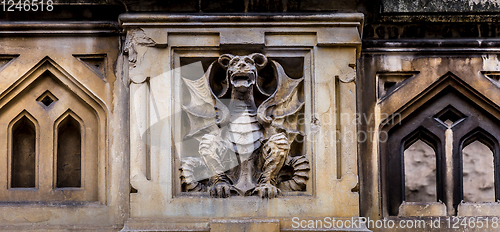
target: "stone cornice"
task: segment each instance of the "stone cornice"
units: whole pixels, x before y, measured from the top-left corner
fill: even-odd
[[[168,14],[129,13],[120,15],[119,22],[125,27],[149,26],[152,27],[162,26],[175,27],[189,27],[200,26],[200,22],[206,27],[213,27],[224,26],[228,27],[235,26],[264,27],[278,26],[295,27],[308,26],[308,27],[343,26],[354,26],[359,27],[363,22],[363,14],[359,13],[346,13],[324,14],[202,14]]]
[[[86,35],[107,34],[118,34],[120,30],[119,26],[116,22],[104,21],[95,21],[91,22],[0,22],[0,35],[22,36],[29,35],[62,35],[75,34]]]

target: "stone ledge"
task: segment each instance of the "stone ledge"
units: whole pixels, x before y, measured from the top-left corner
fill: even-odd
[[[500,213],[500,202],[493,202],[475,203],[471,203],[463,202],[458,205],[458,216],[472,216],[476,217],[481,216],[485,217],[486,216],[498,216]]]
[[[35,35],[44,34],[60,35],[71,34],[88,34],[92,35],[99,34],[113,34],[117,35],[120,29],[118,24],[116,22],[106,21],[96,21],[92,22],[63,22],[59,23],[55,22],[50,23],[44,22],[0,22],[0,35],[24,36],[28,34],[37,34]]]
[[[444,203],[440,202],[402,202],[404,203],[400,205],[399,212],[399,216],[421,216],[419,217],[428,216],[446,216],[447,210],[446,206]]]
[[[257,26],[261,26],[264,24],[295,26],[301,26],[303,22],[310,24],[314,22],[317,23],[315,25],[323,27],[326,25],[335,23],[347,26],[360,26],[363,21],[363,14],[359,13],[346,13],[324,14],[244,14],[205,14],[201,15],[191,14],[165,14],[143,13],[138,13],[134,14],[130,13],[126,13],[119,16],[119,22],[124,26],[154,25],[160,23],[164,25],[190,26],[199,26],[203,22],[203,26],[210,25],[222,25],[229,26],[225,23],[230,22],[241,24],[247,24]]]
[[[204,218],[132,218],[125,222],[125,226],[121,231],[125,232],[134,231],[222,231],[227,231],[236,232],[240,231],[251,232],[259,232],[264,231],[268,232],[287,231],[365,231],[371,231],[367,229],[365,224],[357,224],[354,229],[349,222],[347,227],[335,227],[324,224],[325,220],[332,221],[342,221],[344,226],[346,221],[352,222],[361,220],[356,217],[351,218],[341,217],[343,218],[329,217],[297,218],[301,221],[307,222],[304,227],[299,226],[293,221],[293,217],[288,218],[215,218],[217,219]],[[308,227],[311,220],[314,224],[315,228]],[[322,221],[321,226],[318,222]]]
[[[210,231],[217,232],[223,232],[227,231],[236,232],[257,232],[261,231],[272,232],[280,232],[280,225],[279,220],[275,219],[242,219],[218,219],[216,220],[210,220]]]

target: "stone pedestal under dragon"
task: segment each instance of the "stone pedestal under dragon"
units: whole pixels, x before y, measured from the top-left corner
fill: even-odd
[[[242,56],[224,54],[211,64],[204,76],[196,80],[183,79],[188,96],[182,106],[189,119],[189,131],[182,140],[195,139],[199,141],[199,154],[188,154],[181,160],[180,175],[183,192],[209,192],[212,197],[224,198],[236,195],[244,196],[257,195],[263,198],[271,198],[278,197],[282,191],[305,191],[310,168],[309,163],[304,154],[290,154],[299,135],[304,139],[303,128],[299,120],[303,114],[304,101],[303,96],[303,78],[295,79],[289,77],[279,63],[259,53]],[[259,72],[269,64],[275,73],[269,78],[260,77]],[[216,78],[214,68],[222,68],[227,69],[225,78]],[[255,94],[259,94],[267,98],[257,106]],[[229,96],[229,102],[225,105],[221,99],[224,96]],[[220,90],[215,94],[212,86],[218,86]],[[254,92],[255,86],[258,93]]]

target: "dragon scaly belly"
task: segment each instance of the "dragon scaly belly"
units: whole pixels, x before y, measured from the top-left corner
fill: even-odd
[[[227,140],[231,142],[234,146],[230,149],[240,154],[247,154],[251,153],[255,150],[260,147],[261,143],[261,139],[263,136],[263,130],[257,120],[256,114],[252,112],[245,111],[239,114],[231,116],[230,122],[228,126]]]

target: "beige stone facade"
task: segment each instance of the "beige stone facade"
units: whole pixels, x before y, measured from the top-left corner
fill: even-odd
[[[0,3],[0,107],[0,189],[0,231],[474,231],[498,231],[500,210],[500,80],[498,3],[494,1],[367,0],[345,1],[265,0],[224,1],[204,0],[118,0],[53,0],[29,4],[25,0]]]
[[[0,125],[4,132],[0,136],[7,146],[0,154],[7,162],[3,163],[1,201],[5,202],[1,226],[5,229],[36,230],[153,230],[278,231],[284,229],[295,229],[294,215],[309,220],[325,217],[348,221],[359,216],[359,207],[355,116],[356,74],[356,60],[360,53],[360,37],[363,18],[361,14],[335,14],[274,17],[153,15],[149,14],[124,14],[119,19],[126,35],[120,44],[117,25],[111,23],[51,25],[50,30],[38,30],[37,25],[9,25],[16,33],[6,31],[1,52],[3,61],[2,72]],[[277,88],[286,87],[284,80],[298,84],[290,98],[299,100],[300,105],[293,117],[302,134],[292,137],[281,162],[284,168],[273,169],[273,186],[262,185],[261,196],[251,187],[249,192],[227,198],[211,198],[207,192],[191,193],[184,190],[180,172],[182,157],[195,157],[191,143],[183,140],[187,120],[182,109],[187,91],[182,78],[202,76],[210,71],[204,65],[215,61],[224,53],[242,56],[258,52],[266,62],[258,71],[258,86],[263,94],[273,90],[278,103],[287,90],[274,90],[259,82],[272,80],[274,71],[278,81]],[[263,146],[281,151],[269,142],[274,132],[266,131],[272,127],[259,123],[257,127],[266,129]],[[277,108],[273,102],[270,117],[279,117],[277,112],[293,107],[287,103]],[[267,167],[255,166],[257,175]],[[262,105],[261,97],[256,96],[256,105]],[[267,189],[279,191],[272,195]],[[240,189],[244,182],[233,186]]]
[[[181,229],[196,228],[200,229],[231,228],[243,231],[244,225],[254,225],[253,231],[259,231],[259,226],[292,229],[290,221],[299,211],[301,217],[308,218],[331,217],[342,218],[359,216],[358,207],[358,194],[350,190],[357,186],[357,156],[355,134],[355,76],[355,65],[360,43],[359,30],[363,16],[356,14],[338,14],[303,17],[276,17],[271,20],[261,17],[194,17],[160,15],[156,16],[131,14],[121,16],[121,21],[127,32],[130,83],[131,147],[130,179],[132,188],[137,191],[130,196],[130,219],[126,222],[124,230],[147,229],[153,224],[155,229]],[[185,194],[182,190],[178,170],[183,153],[196,150],[183,145],[181,128],[183,116],[181,107],[183,86],[180,77],[189,71],[200,77],[206,71],[199,62],[196,68],[196,61],[216,61],[220,54],[227,53],[246,55],[257,51],[281,63],[290,77],[296,64],[300,65],[298,77],[304,77],[303,94],[305,99],[303,120],[305,129],[304,153],[310,163],[310,172],[305,191],[299,192],[284,192],[282,197],[271,199],[263,199],[256,196],[232,196],[228,198],[216,199],[203,194]],[[203,28],[193,27],[196,23],[203,23]],[[188,216],[193,222],[183,221]]]
[[[395,85],[385,89],[389,91],[381,94],[380,90],[374,107],[375,121],[368,122],[369,125],[380,125],[374,127],[374,137],[366,145],[371,144],[367,148],[373,162],[381,165],[381,169],[367,168],[374,172],[370,175],[373,182],[380,178],[381,182],[373,187],[380,190],[371,194],[371,199],[377,199],[370,208],[370,214],[382,214],[388,219],[402,220],[421,215],[427,220],[440,216],[476,216],[495,217],[499,204],[488,190],[493,191],[494,177],[490,165],[494,164],[489,156],[496,154],[495,135],[490,141],[486,136],[496,133],[495,124],[486,126],[487,123],[494,122],[497,114],[494,110],[497,96],[491,92],[496,84],[488,76],[490,72],[496,72],[497,55],[477,55],[471,54],[467,57],[453,56],[446,58],[414,55],[410,52],[403,54],[373,55],[376,65],[363,69],[383,82],[391,79],[381,79],[388,75],[398,76],[399,80],[395,81]],[[403,170],[406,183],[402,186],[404,198],[398,198],[398,181],[393,178],[399,170]],[[421,200],[411,196],[412,186],[417,182],[422,186]],[[410,146],[420,140],[421,151],[428,154],[419,158],[415,156],[416,151]],[[402,164],[393,160],[398,149],[407,150],[401,157]],[[394,146],[396,139],[402,145]],[[418,165],[423,165],[424,169],[418,169]],[[478,197],[471,200],[471,196]],[[487,146],[485,150],[481,145]],[[436,188],[431,190],[425,188]]]
[[[128,200],[126,146],[128,122],[126,115],[127,100],[120,98],[120,92],[127,92],[121,76],[116,76],[115,67],[119,54],[117,50],[116,25],[69,24],[52,26],[49,31],[38,31],[38,25],[10,25],[16,33],[3,32],[1,52],[4,62],[1,71],[1,128],[0,138],[5,145],[1,152],[2,162],[2,184],[1,196],[2,205],[1,230],[64,230],[72,228],[82,230],[116,230],[121,228]],[[93,30],[97,26],[103,30]]]

